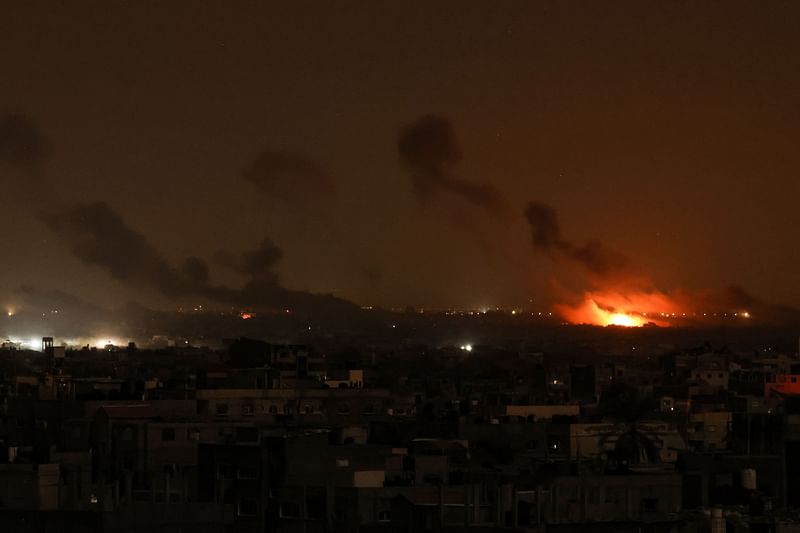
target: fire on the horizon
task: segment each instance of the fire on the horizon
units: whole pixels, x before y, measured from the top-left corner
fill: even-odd
[[[576,304],[556,304],[555,309],[562,318],[569,323],[608,326],[638,327],[652,325],[667,327],[675,324],[676,320],[686,319],[731,318],[749,319],[752,315],[747,310],[724,311],[700,311],[688,302],[684,302],[685,297],[676,298],[660,292],[635,291],[631,292],[607,291],[586,292]]]

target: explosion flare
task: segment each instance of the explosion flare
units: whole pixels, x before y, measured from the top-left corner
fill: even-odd
[[[721,305],[708,294],[690,294],[682,291],[671,295],[656,291],[633,290],[629,291],[611,290],[607,291],[595,290],[583,294],[576,304],[555,304],[555,309],[568,323],[607,326],[638,327],[647,325],[670,326],[678,319],[697,319],[730,318],[751,319],[751,312],[743,310],[735,310],[729,305]]]

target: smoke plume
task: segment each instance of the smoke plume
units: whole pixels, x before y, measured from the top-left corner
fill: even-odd
[[[283,256],[283,251],[270,238],[264,238],[256,249],[239,254],[226,251],[220,251],[215,254],[215,260],[219,264],[253,280],[270,281],[277,282],[274,268]]]
[[[223,254],[229,263],[249,278],[243,288],[235,288],[213,285],[209,282],[207,265],[201,258],[188,258],[181,269],[174,268],[159,251],[140,233],[129,227],[122,217],[106,203],[99,202],[88,204],[80,204],[58,213],[47,216],[44,221],[62,240],[73,254],[85,263],[103,268],[115,279],[132,287],[154,290],[169,298],[196,297],[228,305],[258,309],[291,309],[306,313],[321,314],[358,310],[354,304],[338,298],[287,289],[281,286],[273,268],[282,256],[282,252],[270,239],[264,239],[257,249],[239,255]]]
[[[461,153],[453,127],[448,120],[439,116],[427,115],[402,129],[398,142],[398,149],[401,161],[410,173],[414,192],[421,204],[427,203],[433,198],[441,193],[449,193],[458,197],[473,206],[484,209],[496,215],[504,214],[506,207],[499,190],[491,184],[475,182],[459,178],[454,175],[453,169],[461,161]]]
[[[524,211],[525,217],[531,229],[531,241],[534,248],[551,254],[556,254],[579,265],[595,276],[606,277],[629,270],[630,262],[627,257],[597,241],[590,241],[579,246],[562,237],[557,213],[554,208],[546,204],[534,201],[529,203]]]
[[[201,260],[194,259],[190,261],[187,271],[191,272],[189,277],[173,267],[168,262],[148,241],[143,235],[129,227],[119,214],[104,202],[74,205],[67,210],[44,216],[44,221],[65,243],[71,252],[84,263],[101,267],[107,270],[115,280],[140,288],[152,288],[169,297],[174,297],[189,294],[191,285],[190,277],[197,278],[205,266]]]

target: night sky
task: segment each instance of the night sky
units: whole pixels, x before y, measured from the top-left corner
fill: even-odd
[[[0,14],[0,204],[3,210],[0,300],[4,306],[22,306],[19,287],[61,291],[107,307],[130,301],[166,308],[205,302],[238,306],[240,288],[273,297],[276,288],[331,294],[364,305],[432,307],[538,305],[551,301],[553,282],[577,291],[590,287],[597,271],[586,265],[605,249],[635,266],[655,288],[694,290],[739,285],[766,301],[800,306],[800,208],[800,3],[796,2],[180,2],[4,2]],[[525,211],[531,200],[550,207],[558,218],[557,233],[531,235],[530,219],[549,224],[549,210]],[[98,241],[87,244],[87,230],[104,232]]]

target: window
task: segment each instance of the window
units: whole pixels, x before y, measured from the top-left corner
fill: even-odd
[[[620,487],[608,487],[605,492],[605,503],[614,504],[618,504],[624,502],[624,488]]]
[[[305,404],[304,409],[304,413],[307,414],[313,414],[314,410],[313,405],[309,404]]]
[[[242,415],[245,416],[254,416],[255,409],[253,404],[242,404]]]
[[[656,512],[658,509],[658,498],[643,498],[641,501],[641,507],[644,512]]]
[[[216,415],[219,416],[227,416],[228,414],[228,404],[226,403],[220,403],[216,404]]]
[[[567,485],[562,487],[562,493],[565,499],[569,502],[578,502],[578,485]]]
[[[240,466],[238,470],[238,479],[243,480],[253,480],[258,479],[258,471],[257,467],[247,466]]]
[[[306,518],[314,520],[320,520],[325,518],[326,503],[324,495],[318,495],[309,494],[306,499]]]
[[[269,414],[273,415],[277,415],[278,414],[278,410],[277,406],[273,405],[270,405],[268,410]]]
[[[373,403],[368,403],[364,406],[363,413],[363,414],[367,415],[371,415],[375,414],[375,407]]]
[[[200,438],[200,434],[199,430],[195,429],[188,429],[187,432],[187,439],[191,441],[198,442],[199,442]]]
[[[423,476],[423,483],[431,485],[442,485],[442,478],[438,474],[430,473]]]
[[[289,518],[291,519],[300,518],[300,505],[295,502],[282,502],[279,509],[279,513],[281,518]]]
[[[236,479],[237,474],[237,470],[235,466],[231,465],[222,464],[218,466],[218,479],[222,479],[229,480]]]
[[[379,511],[378,516],[378,522],[382,522],[384,523],[391,522],[391,511],[385,510],[381,511]]]
[[[336,466],[339,467],[348,467],[350,463],[349,464],[349,459],[345,458],[343,459],[336,459]]]
[[[259,433],[258,428],[254,427],[237,427],[236,430],[236,440],[239,442],[258,442]]]
[[[164,441],[174,441],[175,439],[175,429],[173,428],[163,428],[161,431],[161,440]]]
[[[337,413],[341,415],[346,415],[350,413],[349,405],[346,403],[340,403],[337,407]]]
[[[258,506],[256,498],[250,497],[242,497],[237,504],[237,514],[240,516],[253,517],[257,515]]]

